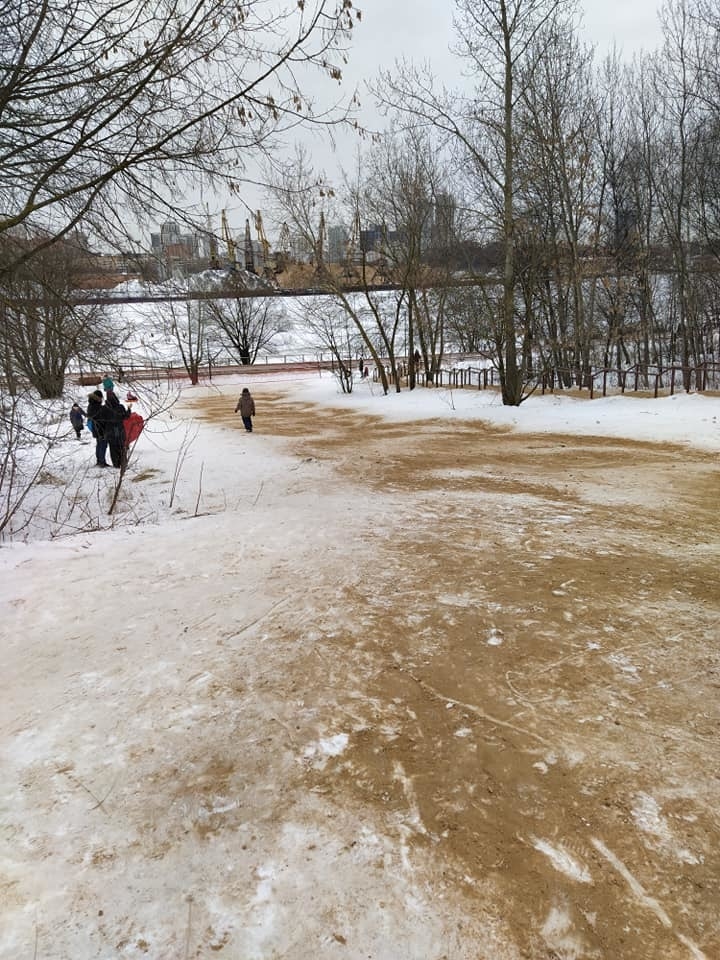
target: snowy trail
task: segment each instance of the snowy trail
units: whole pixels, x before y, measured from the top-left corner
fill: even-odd
[[[319,464],[298,464],[279,453],[272,441],[257,436],[243,449],[240,472],[232,479],[218,470],[216,484],[235,487],[238,507],[213,516],[182,519],[162,525],[111,531],[54,543],[19,546],[0,552],[4,695],[0,704],[2,747],[2,912],[0,956],[9,959],[34,952],[43,960],[182,955],[186,941],[197,945],[198,957],[240,943],[244,959],[281,955],[329,957],[350,940],[352,957],[396,958],[398,942],[414,957],[441,948],[449,936],[447,910],[437,913],[400,862],[395,843],[366,817],[360,829],[353,811],[304,789],[303,773],[337,729],[326,729],[326,711],[303,706],[303,689],[289,690],[295,661],[307,653],[286,637],[294,625],[305,624],[310,644],[318,602],[323,613],[334,602],[325,587],[364,563],[357,542],[348,556],[348,532],[357,524],[371,524],[379,501],[337,484]],[[203,440],[225,463],[237,458],[238,435],[205,426]],[[339,890],[331,863],[351,865]],[[206,501],[223,499],[205,474]]]
[[[295,386],[281,399],[258,392],[258,432],[248,438],[226,412],[234,401],[214,392],[216,423],[200,421],[172,511],[167,508],[176,452],[149,443],[140,448],[137,467],[165,522],[0,550],[0,597],[4,692],[0,702],[0,958],[38,955],[39,960],[188,956],[274,957],[363,960],[452,956],[458,960],[519,960],[528,943],[562,957],[593,958],[622,911],[639,942],[701,957],[715,933],[701,902],[674,900],[667,889],[712,875],[716,833],[708,822],[711,721],[686,694],[687,675],[714,676],[703,634],[714,613],[707,573],[711,553],[697,550],[697,524],[708,530],[703,492],[714,484],[712,459],[645,449],[631,471],[623,466],[632,446],[580,444],[574,481],[551,439],[505,445],[500,435],[458,422],[456,436],[436,419],[442,402],[450,420],[461,420],[436,394],[417,405],[416,418],[434,417],[422,433],[392,425],[354,443],[374,398],[326,396],[339,412],[305,410],[317,388]],[[668,823],[663,845],[625,816],[639,795]],[[598,857],[596,840],[616,856],[658,910],[648,910]],[[672,439],[707,436],[709,405],[691,426],[676,420]],[[604,455],[613,457],[612,472],[595,469]],[[202,466],[201,516],[193,517]],[[278,436],[262,435],[272,415]],[[657,558],[656,583],[645,554]],[[672,540],[661,537],[672,515]]]

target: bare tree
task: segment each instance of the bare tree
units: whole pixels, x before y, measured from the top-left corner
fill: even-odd
[[[574,0],[455,0],[455,27],[457,39],[455,51],[476,79],[476,86],[470,95],[458,90],[449,95],[438,91],[433,77],[423,70],[405,66],[395,75],[384,73],[378,93],[383,102],[440,130],[457,149],[458,163],[471,167],[479,219],[495,224],[495,232],[503,244],[502,294],[495,334],[498,365],[504,404],[517,405],[524,399],[523,372],[518,361],[516,311],[517,275],[518,161],[522,132],[516,121],[518,104],[528,83],[534,83],[544,50],[537,41],[539,34],[564,12],[574,10]]]
[[[396,300],[394,314],[389,319],[386,299],[371,289],[376,271],[369,266],[365,251],[361,251],[359,284],[363,293],[347,293],[344,270],[338,264],[336,269],[316,253],[322,250],[322,236],[328,210],[338,211],[338,201],[334,189],[313,168],[306,151],[299,149],[293,162],[285,164],[272,178],[270,191],[280,220],[284,220],[309,251],[315,251],[314,283],[318,291],[336,299],[359,336],[363,350],[369,354],[375,365],[385,393],[389,391],[389,381],[382,357],[393,355],[393,342],[399,327],[401,306]],[[348,191],[346,220],[360,222],[361,180]],[[338,219],[344,219],[338,212]]]
[[[217,339],[228,352],[237,356],[242,364],[247,365],[254,364],[259,353],[269,348],[276,337],[289,329],[287,318],[275,299],[266,297],[248,297],[246,289],[238,287],[237,295],[233,298],[206,301],[207,321],[206,335],[210,338]]]
[[[517,111],[517,127],[522,130],[518,155],[517,189],[518,243],[524,246],[517,273],[523,300],[523,377],[532,378],[531,345],[539,336],[538,321],[547,317],[546,332],[558,372],[582,385],[589,375],[594,330],[592,312],[594,285],[586,254],[594,245],[598,223],[596,110],[591,51],[577,39],[572,23],[556,21],[538,32],[535,41],[538,50],[529,58],[533,76],[523,79]]]
[[[34,256],[5,273],[0,269],[0,311],[3,321],[0,331],[0,365],[10,386],[22,380],[34,387],[41,398],[61,397],[64,388],[66,371],[71,361],[84,357],[103,355],[109,346],[103,307],[77,306],[73,301],[84,252],[72,241],[57,241],[46,247],[44,235],[22,244],[7,239],[0,241],[0,262],[14,260],[20,248],[30,248]]]
[[[300,307],[304,325],[314,338],[313,346],[331,354],[333,374],[337,380],[343,393],[351,394],[354,382],[352,363],[361,348],[361,340],[348,314],[337,301],[329,297],[305,299]]]
[[[208,302],[200,300],[189,300],[184,302],[170,302],[165,307],[167,314],[163,314],[163,322],[168,325],[177,345],[183,364],[192,384],[198,384],[201,366],[205,358],[208,309]]]
[[[400,134],[392,126],[367,157],[363,178],[356,193],[358,209],[365,223],[382,225],[377,253],[382,257],[384,278],[394,286],[398,320],[404,319],[404,352],[408,367],[408,382],[411,389],[415,386],[416,367],[415,350],[422,356],[428,383],[433,382],[442,362],[445,332],[445,307],[448,287],[452,280],[451,253],[455,237],[457,201],[448,188],[451,178],[440,147],[427,130],[410,125]],[[400,379],[396,374],[396,335],[388,338],[387,350],[398,388]]]
[[[698,323],[698,307],[692,257],[692,230],[697,196],[695,175],[702,152],[704,113],[702,109],[703,57],[698,54],[703,45],[689,0],[668,0],[662,11],[664,42],[662,51],[652,62],[652,93],[657,124],[650,167],[663,234],[670,246],[673,268],[674,337],[684,371],[684,387],[690,389],[690,364],[698,361],[696,334]]]
[[[33,412],[32,398],[25,392],[6,392],[0,385],[0,540],[10,529],[18,532],[26,526],[33,515],[23,516],[23,505],[42,472],[58,432],[57,427],[42,429],[41,420]]]
[[[693,11],[696,36],[702,37],[702,43],[698,43],[692,52],[697,59],[701,82],[698,91],[698,110],[704,118],[703,131],[699,160],[696,171],[698,188],[698,231],[715,259],[720,261],[720,68],[720,10],[715,0],[699,0]]]
[[[246,158],[271,155],[277,136],[301,123],[330,124],[345,116],[344,109],[317,109],[306,91],[312,88],[308,71],[316,70],[339,82],[347,40],[359,15],[348,0],[306,0],[284,3],[262,0],[239,4],[234,0],[159,0],[150,4],[129,0],[0,0],[0,234],[40,224],[57,237],[89,222],[102,235],[124,231],[128,207],[140,218],[171,205],[172,196],[200,178],[207,185],[220,179],[231,189],[239,188]],[[34,250],[20,249],[18,258],[31,259]]]

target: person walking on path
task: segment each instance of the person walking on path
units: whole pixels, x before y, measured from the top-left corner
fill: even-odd
[[[96,464],[100,467],[109,467],[106,457],[108,442],[105,436],[105,428],[107,420],[107,412],[103,405],[103,395],[100,390],[96,390],[88,396],[88,403],[86,415],[92,434],[96,442]]]
[[[244,388],[235,409],[235,413],[240,412],[245,428],[247,432],[252,432],[253,428],[252,422],[252,418],[255,414],[255,406],[253,398],[248,388]]]
[[[84,423],[84,415],[82,410],[77,402],[73,403],[73,404],[69,414],[69,418],[76,434],[76,438],[80,441]]]

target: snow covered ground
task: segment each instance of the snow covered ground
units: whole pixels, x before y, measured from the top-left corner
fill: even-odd
[[[122,957],[345,958],[423,958],[619,957],[592,939],[602,921],[583,920],[567,890],[599,888],[603,862],[654,926],[648,944],[664,944],[663,953],[626,953],[626,957],[712,957],[713,929],[687,929],[683,904],[659,903],[612,850],[614,837],[593,838],[579,851],[555,836],[526,835],[524,851],[534,849],[563,887],[534,928],[528,911],[529,941],[522,941],[484,871],[455,874],[444,851],[453,827],[430,826],[421,786],[398,760],[368,801],[348,751],[366,738],[368,757],[381,758],[416,709],[400,695],[383,702],[368,690],[393,663],[413,677],[436,656],[443,639],[435,627],[415,649],[393,651],[393,634],[381,641],[389,659],[378,674],[376,641],[354,622],[358,596],[391,604],[396,574],[378,570],[378,557],[412,525],[442,523],[442,499],[366,482],[348,461],[297,449],[305,435],[362,430],[369,420],[395,424],[401,433],[382,448],[390,458],[431,420],[427,451],[441,434],[446,446],[469,420],[509,434],[585,436],[667,444],[705,453],[720,450],[720,397],[678,395],[666,399],[533,397],[518,409],[504,408],[495,392],[422,390],[383,397],[377,386],[363,381],[349,397],[326,375],[304,379],[248,378],[258,406],[255,434],[246,435],[231,414],[242,377],[185,388],[181,403],[142,433],[123,487],[118,519],[104,516],[117,474],[92,469],[92,446],[67,440],[62,468],[73,481],[72,495],[99,527],[70,536],[48,506],[47,539],[7,545],[0,550],[0,640],[4,663],[0,727],[0,957],[56,960]],[[505,718],[488,689],[481,712],[455,725],[454,744],[469,743],[478,717],[495,716],[494,735],[531,721]],[[555,750],[547,730],[533,735],[537,770],[578,766],[578,755]],[[454,599],[422,591],[414,615],[450,604],[486,609],[479,598],[462,600],[462,577]],[[636,820],[666,825],[649,788],[637,791]],[[488,617],[486,650],[508,655],[498,611]],[[574,503],[526,523],[564,524],[587,508]],[[670,855],[688,871],[701,862],[700,854],[679,838]],[[485,494],[462,493],[464,528]],[[271,409],[283,402],[283,433],[273,435]],[[340,788],[350,764],[360,788],[354,795]],[[440,704],[442,716],[465,709],[458,696]],[[420,576],[424,555],[417,551],[405,563]],[[526,493],[511,509],[539,511]],[[510,509],[499,493],[494,512]]]
[[[411,392],[406,390],[383,397],[381,387],[368,381],[360,381],[351,396],[334,398],[331,402],[401,422],[437,418],[450,423],[455,420],[480,419],[492,425],[525,432],[580,434],[592,436],[626,438],[645,441],[687,444],[709,450],[720,450],[720,397],[712,395],[682,394],[655,399],[629,395],[621,395],[591,400],[559,394],[535,395],[526,400],[519,408],[503,406],[498,391],[466,389],[421,389]],[[312,402],[329,403],[334,391],[327,378],[305,381],[295,389]]]

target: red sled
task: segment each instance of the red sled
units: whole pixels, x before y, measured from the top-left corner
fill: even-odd
[[[126,444],[128,446],[135,441],[140,435],[144,426],[144,420],[142,416],[136,412],[132,412],[123,422]]]

